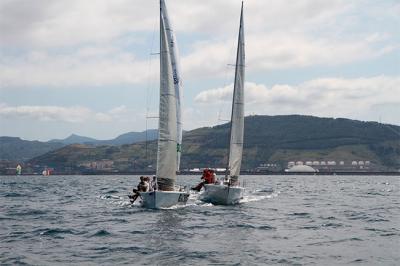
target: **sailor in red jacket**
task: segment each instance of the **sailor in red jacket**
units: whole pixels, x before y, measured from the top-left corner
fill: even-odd
[[[215,183],[215,180],[214,171],[210,169],[208,169],[207,168],[203,170],[203,174],[201,178],[202,181],[195,187],[190,188],[193,190],[200,191],[204,184],[211,184]]]

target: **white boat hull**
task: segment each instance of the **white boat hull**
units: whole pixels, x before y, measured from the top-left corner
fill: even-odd
[[[179,191],[152,191],[150,192],[141,192],[140,194],[142,199],[141,203],[142,207],[152,209],[168,208],[177,205],[185,205],[189,197],[189,193],[184,191],[183,192]]]
[[[223,185],[213,184],[204,184],[204,191],[201,197],[201,201],[208,202],[213,204],[222,205],[231,205],[238,204],[243,197],[244,191],[245,190],[243,187]]]

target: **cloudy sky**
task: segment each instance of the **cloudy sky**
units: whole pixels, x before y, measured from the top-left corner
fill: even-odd
[[[157,116],[159,71],[158,58],[158,0],[98,0],[94,1],[68,0],[0,0],[0,136],[16,136],[31,140],[44,140],[66,137],[72,133],[108,140],[128,131],[143,131],[146,127],[146,116]],[[329,0],[246,0],[244,14],[246,42],[246,114],[264,114],[268,115],[301,114],[328,117],[342,117],[370,121],[378,121],[400,125],[400,2],[396,0]],[[241,0],[166,0],[176,33],[180,51],[184,86],[184,130],[224,123],[229,117],[234,69],[229,64],[234,64]],[[147,119],[147,128],[157,128],[156,119]]]

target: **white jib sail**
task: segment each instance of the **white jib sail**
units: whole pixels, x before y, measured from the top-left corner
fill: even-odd
[[[157,159],[157,179],[160,190],[173,190],[176,178],[177,165],[179,154],[178,150],[182,135],[179,131],[181,131],[180,92],[180,87],[175,85],[179,83],[179,76],[177,76],[176,51],[173,51],[175,46],[172,30],[168,18],[166,7],[164,1],[160,0],[160,92],[159,115],[159,133]]]
[[[242,3],[239,32],[237,52],[234,86],[232,107],[231,122],[230,150],[229,153],[229,164],[230,174],[231,178],[236,179],[239,177],[241,165],[242,157],[243,146],[244,126],[244,91],[245,69],[245,47],[244,40],[243,17],[243,3]]]

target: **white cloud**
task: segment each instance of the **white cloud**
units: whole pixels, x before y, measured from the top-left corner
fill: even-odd
[[[245,0],[246,76],[263,82],[265,74],[274,71],[275,77],[286,77],[282,83],[268,88],[264,84],[247,83],[246,98],[248,102],[247,113],[278,114],[298,113],[331,116],[343,116],[364,119],[375,119],[389,117],[388,113],[398,110],[398,102],[394,96],[399,94],[398,78],[386,76],[347,79],[337,78],[319,78],[318,73],[330,76],[343,75],[356,77],[366,75],[398,75],[393,66],[399,52],[399,16],[400,4],[395,1],[358,0],[354,1],[340,0],[323,1],[319,0]],[[158,81],[158,57],[154,56],[149,63],[146,59],[151,48],[157,53],[158,17],[158,0],[101,0],[91,1],[69,0],[1,0],[0,5],[0,93],[5,90],[7,96],[15,89],[16,95],[30,89],[38,95],[60,87],[77,88],[71,95],[89,95],[83,89],[98,86],[106,86],[111,89],[121,85],[154,84]],[[241,0],[168,0],[167,4],[181,50],[182,69],[185,88],[185,129],[215,124],[219,116],[221,102],[229,106],[230,100],[230,87],[204,92],[196,97],[196,106],[190,106],[194,91],[206,83],[223,84],[222,78],[232,80],[234,69],[225,65],[234,63]],[[84,107],[65,107],[65,101],[51,102],[56,106],[41,106],[38,99],[31,99],[31,105],[22,105],[26,98],[21,97],[21,106],[0,105],[0,117],[8,123],[9,134],[19,135],[24,134],[18,122],[20,117],[26,117],[34,121],[61,121],[53,131],[88,128],[105,136],[106,132],[136,129],[141,130],[145,122],[140,119],[145,116],[123,106],[100,112]],[[296,77],[289,76],[297,68],[310,80],[296,85],[291,84]],[[115,126],[100,131],[97,122],[117,122]],[[97,104],[101,97],[92,89],[93,94],[86,106]],[[146,98],[138,91],[132,91],[128,97]],[[398,117],[392,114],[390,120],[399,124]],[[9,102],[5,96],[0,102]],[[9,117],[17,118],[11,123]],[[114,100],[116,106],[122,103]],[[38,135],[43,134],[39,128]]]
[[[2,37],[0,40],[0,44],[7,45],[46,47],[68,46],[96,42],[106,42],[123,34],[139,30],[151,30],[157,17],[156,1],[135,1],[123,0],[109,1],[105,0],[87,1],[72,0],[58,1],[41,0],[35,1],[13,0],[5,0],[0,3],[0,32],[2,32]]]
[[[151,62],[135,58],[133,54],[112,46],[106,45],[94,46],[84,46],[76,50],[53,53],[45,50],[33,50],[26,54],[0,56],[0,88],[11,87],[37,87],[41,86],[62,87],[103,86],[125,84],[143,84],[151,78],[157,78],[158,73],[157,58],[153,58]],[[397,47],[386,46],[376,49],[373,42],[349,41],[335,42],[335,40],[310,39],[299,35],[288,36],[280,34],[271,34],[267,36],[261,35],[250,35],[247,39],[246,65],[248,73],[255,73],[263,71],[320,65],[335,65],[373,58],[390,52]],[[227,63],[234,63],[235,57],[234,49],[229,49],[235,40],[220,42],[202,42],[195,45],[192,53],[182,57],[182,68],[185,79],[194,78],[198,79],[214,77],[220,77],[227,73],[233,75],[233,68],[227,69]],[[149,63],[153,66],[150,70]]]
[[[86,86],[97,86],[127,84],[141,83],[147,80],[149,75],[155,73],[150,73],[146,67],[149,63],[135,59],[133,55],[124,52],[120,50],[107,47],[84,47],[74,52],[52,54],[45,51],[33,51],[25,55],[15,56],[3,56],[0,60],[0,88],[11,87],[36,87],[40,86],[67,87],[75,86],[79,87]],[[153,72],[159,72],[156,67]]]
[[[66,46],[96,42],[106,42],[127,33],[157,30],[158,9],[158,1],[128,0],[117,0],[113,1],[103,0],[90,1],[68,0],[51,1],[47,0],[26,1],[22,0],[3,0],[0,4],[0,31],[2,35],[0,44],[24,46],[47,47]],[[290,30],[309,25],[320,25],[349,9],[349,4],[343,0],[334,0],[321,2],[320,0],[298,0],[295,4],[291,1],[274,0],[270,1],[245,1],[245,17],[250,29],[258,31],[272,28]],[[167,2],[170,15],[174,22],[175,27],[178,31],[195,32],[203,34],[225,34],[237,28],[236,24],[239,15],[240,1],[224,0],[205,0],[201,1],[193,0],[176,0]]]
[[[103,86],[121,84],[143,83],[149,80],[149,75],[156,76],[159,69],[155,66],[150,74],[147,68],[148,61],[134,57],[149,52],[136,42],[142,42],[143,34],[148,38],[158,31],[158,2],[137,0],[96,1],[62,0],[58,1],[40,0],[34,2],[19,0],[5,0],[0,2],[0,47],[6,48],[0,54],[0,89],[6,87],[34,87],[41,86],[62,87]],[[383,9],[370,14],[364,10],[374,9],[378,6],[392,7],[390,4],[363,5],[362,1],[349,3],[343,0],[322,1],[318,0],[305,0],[293,1],[274,0],[270,1],[245,1],[245,20],[248,73],[263,71],[313,66],[325,66],[352,63],[377,57],[398,50],[399,46],[393,39],[398,35],[388,29],[379,29],[369,30],[363,26],[362,15],[354,16],[353,11],[357,10],[371,19],[382,13]],[[180,39],[179,33],[186,31],[190,37],[185,38],[186,49],[182,57],[182,67],[185,79],[199,79],[221,77],[227,72],[226,65],[234,62],[239,13],[240,1],[224,0],[190,0],[180,1],[168,1],[169,11],[178,32],[178,44]]]
[[[374,46],[375,43],[372,37],[368,43],[362,40],[343,40],[312,38],[297,34],[288,35],[280,33],[268,34],[253,34],[246,37],[246,61],[247,71],[253,72],[314,66],[328,66],[344,64],[374,58],[390,52],[400,47],[394,47],[389,45],[378,48]],[[217,75],[222,76],[226,71],[226,64],[235,62],[235,55],[234,51],[229,49],[235,41],[232,40],[228,42],[218,42],[200,43],[196,45],[193,53],[183,58],[182,63],[186,76],[197,77],[205,75],[213,76]]]
[[[120,115],[126,112],[126,107],[122,106],[116,107],[106,112],[96,112],[88,108],[80,106],[65,107],[59,106],[31,106],[27,105],[15,106],[10,106],[4,103],[0,105],[0,118],[23,119],[28,119],[42,121],[52,121],[74,123],[82,123],[90,120],[100,122],[110,122],[120,118]]]
[[[269,88],[261,84],[257,84],[249,82],[245,84],[246,113],[249,114],[253,113],[274,115],[283,114],[291,114],[295,113],[300,114],[334,117],[346,117],[367,120],[377,120],[382,117],[389,119],[389,123],[400,124],[400,117],[394,118],[393,114],[393,110],[397,110],[398,115],[400,112],[400,100],[396,101],[395,95],[400,95],[400,77],[377,76],[375,77],[351,79],[337,78],[323,78],[311,80],[297,85],[278,84]],[[207,110],[218,108],[222,105],[230,104],[232,96],[233,84],[225,87],[208,90],[202,92],[195,97],[195,101],[201,109]],[[385,108],[385,106],[390,106],[390,108]],[[394,108],[397,104],[398,108]]]

